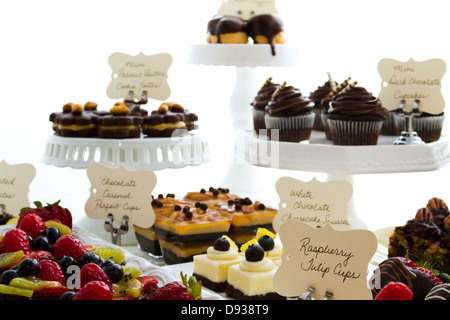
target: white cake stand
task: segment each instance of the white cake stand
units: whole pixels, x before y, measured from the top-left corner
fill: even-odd
[[[235,132],[235,139],[239,136],[239,132],[253,128],[252,114],[250,105],[259,89],[255,84],[254,75],[257,67],[296,67],[300,62],[300,57],[298,48],[285,44],[275,45],[275,55],[272,55],[271,47],[267,44],[201,44],[191,46],[188,56],[188,63],[194,65],[217,66],[226,66],[235,68],[235,80],[234,87],[229,100],[229,108],[232,119],[232,126]],[[249,189],[256,190],[262,186],[258,180],[258,175],[253,166],[237,163],[232,154],[222,186],[229,188],[237,193],[246,194]]]
[[[195,133],[188,133],[181,136],[166,138],[145,138],[123,139],[77,138],[60,137],[52,134],[48,137],[42,159],[41,159],[44,164],[60,167],[67,167],[79,169],[85,169],[92,163],[99,163],[104,164],[112,168],[118,168],[122,166],[128,170],[135,170],[146,169],[155,171],[170,168],[180,168],[192,165],[199,165],[207,161],[209,157],[208,144],[201,134]]]
[[[392,145],[397,137],[389,136],[380,136],[377,146],[336,146],[326,139],[324,132],[313,131],[309,140],[301,143],[294,143],[271,141],[264,137],[259,137],[252,131],[240,132],[240,138],[238,139],[241,143],[236,146],[236,157],[241,161],[250,165],[268,168],[327,173],[327,181],[344,180],[348,181],[354,185],[354,175],[359,174],[368,174],[414,172],[421,172],[437,170],[450,163],[450,142],[449,138],[442,136],[438,141],[426,144],[408,145]],[[368,229],[355,210],[354,197],[351,197],[348,207],[348,219],[352,228],[357,229]]]

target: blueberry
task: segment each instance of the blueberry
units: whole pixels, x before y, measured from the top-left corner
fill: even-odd
[[[258,244],[266,251],[272,250],[274,248],[275,244],[273,238],[267,235],[264,235],[258,239]]]
[[[80,268],[84,266],[85,264],[90,263],[94,263],[98,265],[100,265],[102,261],[102,260],[99,255],[93,252],[86,252],[81,255],[79,259],[78,264]]]
[[[17,272],[15,270],[11,270],[11,269],[3,272],[0,277],[0,284],[4,284],[8,285],[12,279],[17,278],[18,276]]]
[[[67,270],[68,267],[73,265],[76,266],[77,264],[76,260],[69,256],[62,256],[61,258],[57,260],[57,262],[61,268],[66,278],[72,274],[73,273],[68,273]]]
[[[265,253],[263,248],[260,245],[256,244],[252,244],[254,245],[250,245],[245,251],[245,257],[247,261],[255,262],[260,261],[264,258]]]
[[[111,259],[104,259],[99,266],[101,267],[99,268],[103,268],[102,269],[107,266],[116,263]]]
[[[230,243],[229,242],[226,238],[222,237],[219,237],[214,243],[214,249],[220,251],[228,251],[230,247]]]
[[[45,236],[42,235],[30,241],[30,246],[31,250],[39,250],[50,251],[50,244],[48,240]]]
[[[72,300],[74,295],[75,295],[75,292],[73,291],[69,291],[67,292],[66,292],[60,296],[59,300]]]
[[[110,263],[112,264],[108,264],[102,268],[105,273],[108,277],[110,279],[111,283],[116,283],[122,280],[124,274],[122,266],[116,263]]]
[[[53,226],[51,226],[43,231],[42,235],[46,237],[47,238],[50,245],[54,244],[61,236],[59,229]]]
[[[26,258],[20,262],[18,267],[17,270],[17,274],[21,277],[29,276],[33,276],[37,277],[39,275],[40,267],[39,262],[35,259],[30,258]]]

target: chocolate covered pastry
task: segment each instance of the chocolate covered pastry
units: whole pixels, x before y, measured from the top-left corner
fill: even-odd
[[[63,112],[62,114],[55,116],[54,120],[57,127],[56,134],[60,136],[67,137],[93,137],[97,135],[97,117],[94,113],[85,111],[82,105],[76,104],[72,104],[70,112]]]
[[[179,112],[173,112],[169,110],[169,105],[166,103],[162,103],[158,109],[159,110],[152,111],[150,115],[144,117],[142,127],[143,134],[147,137],[170,137],[174,135],[180,135],[186,133],[187,129],[185,121],[185,117],[183,113]]]
[[[110,114],[98,118],[98,130],[100,138],[114,138],[118,139],[125,138],[136,138],[140,137],[141,133],[140,125],[142,124],[142,117],[138,115],[130,115],[130,110],[126,107],[125,103],[116,103],[113,108],[110,109]]]
[[[207,43],[231,43],[244,44],[248,42],[248,36],[246,30],[246,22],[241,19],[237,17],[229,16],[215,16],[208,22],[207,33],[208,34],[207,39]]]
[[[270,44],[272,52],[272,56],[276,54],[275,49],[275,44],[282,44],[286,43],[286,39],[284,31],[284,25],[282,21],[278,15],[274,14],[264,14],[260,15],[256,15],[250,18],[247,24],[247,31],[248,35],[252,38],[255,44]]]

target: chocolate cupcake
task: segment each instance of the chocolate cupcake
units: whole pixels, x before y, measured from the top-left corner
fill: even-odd
[[[78,104],[72,104],[70,112],[65,112],[55,118],[55,122],[57,125],[57,130],[56,134],[60,136],[67,137],[93,137],[97,135],[97,116],[91,112],[85,111],[82,105]]]
[[[272,51],[272,55],[276,55],[274,44],[282,44],[286,43],[286,39],[284,31],[284,26],[283,22],[278,15],[274,14],[262,14],[260,15],[256,15],[250,18],[247,24],[247,31],[248,35],[252,38],[255,44],[270,44]]]
[[[330,104],[328,123],[330,127],[332,139],[334,145],[377,145],[381,128],[389,112],[382,105],[380,100],[374,96],[363,87],[356,87],[357,81],[347,87],[341,92],[332,97]]]
[[[253,116],[253,126],[256,134],[259,134],[259,130],[266,129],[264,117],[265,117],[266,111],[265,109],[268,103],[271,99],[273,94],[280,85],[272,82],[272,78],[268,78],[264,84],[258,92],[251,105],[253,108],[252,112]]]
[[[287,86],[285,81],[275,92],[272,97],[266,108],[265,122],[266,128],[270,130],[271,139],[274,139],[274,130],[278,130],[280,141],[293,142],[299,142],[310,138],[315,115],[312,108],[313,104],[309,99],[303,96],[300,90],[292,86]]]
[[[336,86],[330,86],[332,87],[332,91],[328,93],[328,95],[323,98],[320,102],[320,115],[322,122],[323,128],[324,133],[325,131],[326,139],[328,140],[332,140],[331,133],[331,131],[328,123],[329,111],[330,107],[329,105],[333,96],[339,92],[347,86],[351,78],[351,77],[346,78],[343,82]]]
[[[314,122],[313,126],[313,130],[324,131],[324,126],[322,122],[321,113],[321,106],[322,100],[328,96],[337,86],[336,82],[332,80],[330,75],[328,72],[329,81],[325,82],[322,86],[318,86],[316,90],[310,93],[309,98],[314,104],[313,109],[316,116]]]
[[[419,136],[425,143],[429,143],[437,141],[440,139],[445,117],[444,113],[436,115],[431,114],[427,113],[423,113],[419,116],[413,118],[413,127],[414,131],[416,131]]]
[[[166,103],[162,103],[158,109],[159,110],[152,111],[150,115],[144,117],[142,127],[143,134],[147,137],[170,137],[176,135],[180,135],[186,133],[187,129],[184,116],[182,112],[173,112],[169,110],[169,105]]]
[[[207,33],[208,34],[207,39],[207,43],[225,43],[246,44],[248,41],[248,37],[246,29],[246,22],[241,19],[237,17],[229,16],[215,16],[208,22]]]
[[[113,138],[117,139],[130,138],[139,138],[141,133],[140,125],[142,124],[142,117],[138,115],[130,115],[130,110],[126,107],[125,103],[116,103],[110,110],[110,114],[98,117],[98,133],[101,138]]]

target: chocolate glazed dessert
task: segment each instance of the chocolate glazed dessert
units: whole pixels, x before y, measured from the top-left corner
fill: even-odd
[[[247,32],[250,37],[254,40],[254,43],[267,44],[271,46],[272,55],[275,56],[276,55],[275,48],[274,44],[280,44],[285,43],[284,32],[284,26],[283,22],[278,15],[274,14],[264,14],[260,15],[257,15],[250,18],[247,24]]]

